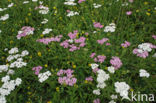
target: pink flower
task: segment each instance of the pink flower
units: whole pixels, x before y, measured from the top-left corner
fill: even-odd
[[[130,3],[134,2],[134,0],[129,0]]]
[[[75,39],[78,32],[76,29],[73,34],[71,31],[68,35],[70,38],[71,39]]]
[[[72,73],[75,72],[72,70],[71,69],[63,70],[61,69],[60,71],[57,72],[58,77],[59,75],[58,82],[62,85],[63,84],[65,83],[66,85],[73,86],[77,82],[77,79],[73,77]],[[66,74],[66,76],[62,76],[62,74]],[[61,76],[62,76],[62,77]]]
[[[80,49],[80,47],[84,47],[86,45],[85,40],[87,39],[85,37],[80,37],[80,38],[76,39],[76,35],[77,35],[78,31],[76,30],[74,31],[74,33],[70,32],[68,35],[70,37],[71,40],[69,41],[69,40],[66,40],[61,43],[60,46],[63,46],[64,48],[69,48],[69,50],[71,52],[75,51],[75,50],[79,50]],[[70,42],[71,41],[71,42]]]
[[[130,46],[130,42],[126,41],[124,42],[126,43],[122,43],[121,46],[125,47],[125,48],[129,46]]]
[[[31,69],[35,71],[35,75],[38,75],[40,71],[42,68],[42,66],[36,66],[38,67],[34,67]]]
[[[100,103],[100,99],[98,98],[94,100],[93,103]]]
[[[152,35],[153,38],[156,39],[156,35]]]
[[[95,53],[93,53],[89,56],[92,58],[97,54]]]
[[[119,69],[122,65],[122,63],[119,57],[112,57],[111,61],[110,59],[110,63],[111,63],[114,68],[115,66],[115,69]]]
[[[80,37],[80,38],[75,40],[75,43],[84,43],[86,39],[85,37]]]
[[[97,72],[99,69],[100,68],[96,68],[92,70],[92,72],[97,73]]]
[[[82,3],[83,2],[87,0],[79,0],[78,3]]]
[[[87,32],[84,34],[87,36],[90,34]]]
[[[59,36],[48,38],[44,38],[36,40],[38,42],[40,42],[47,45],[48,44],[51,42],[60,42],[60,41],[62,37],[62,35],[59,35]]]
[[[106,58],[106,56],[99,55],[98,57],[97,55],[98,61],[98,62],[103,63]]]
[[[132,13],[132,11],[128,11],[127,10],[126,15],[131,15]]]
[[[103,25],[99,24],[101,23],[95,22],[93,23],[95,28],[103,28]]]
[[[69,10],[65,10],[69,13],[71,11]]]
[[[148,52],[146,51],[142,51],[141,53],[137,50],[140,50],[136,48],[133,50],[133,54],[135,54],[139,57],[145,58],[148,57]]]
[[[98,43],[102,45],[104,43],[109,40],[108,38],[104,38],[101,40],[97,40]]]
[[[90,77],[86,77],[85,81],[86,80],[89,81],[93,81],[93,79],[91,75]]]
[[[106,46],[112,45],[110,43],[106,43]]]
[[[33,32],[35,29],[29,26],[23,26],[25,27],[21,27],[23,28],[19,31],[17,37],[16,35],[17,39],[21,39],[19,38],[24,37],[28,35],[33,34]]]

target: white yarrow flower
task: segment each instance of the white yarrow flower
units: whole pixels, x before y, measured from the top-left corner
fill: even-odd
[[[72,11],[68,12],[67,16],[70,17],[75,15],[79,15],[79,13],[77,12]]]
[[[47,28],[41,33],[44,35],[49,33],[53,30],[48,28]]]
[[[44,19],[41,23],[42,24],[46,24],[48,21],[48,19]]]
[[[98,95],[102,94],[100,93],[100,89],[95,89],[97,90],[93,90],[93,94]]]
[[[114,73],[115,72],[115,68],[113,66],[110,66],[109,68],[108,66],[108,70],[110,73]]]
[[[100,66],[97,64],[93,63],[92,65],[91,63],[91,68],[94,69],[98,68]]]
[[[9,14],[5,14],[4,16],[1,16],[0,20],[4,21],[8,19],[9,18]]]
[[[147,77],[147,79],[150,75],[146,70],[142,69],[141,68],[139,72],[141,73],[139,73],[140,77]]]

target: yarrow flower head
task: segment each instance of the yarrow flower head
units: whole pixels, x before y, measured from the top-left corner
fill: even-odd
[[[120,95],[122,98],[123,99],[129,99],[130,101],[130,98],[128,96],[128,90],[130,89],[129,85],[124,82],[115,82],[115,91],[120,94]]]
[[[99,29],[103,28],[103,24],[102,26],[99,22],[95,22],[93,23],[95,28],[101,28]]]
[[[59,36],[47,38],[44,38],[36,40],[38,42],[40,42],[47,45],[51,42],[60,42],[60,41],[62,37],[62,35],[59,35]]]
[[[79,14],[78,12],[70,11],[69,11],[67,15],[69,17],[76,15],[80,15]]]
[[[115,24],[116,23],[113,23],[109,24],[109,26],[106,26],[104,30],[104,32],[115,32],[116,27]]]
[[[122,43],[121,46],[127,48],[125,47],[129,47],[131,45],[130,42],[126,41],[125,41],[125,43]]]
[[[17,39],[21,39],[21,37],[24,37],[31,34],[34,34],[34,31],[35,29],[29,26],[26,26],[22,27],[23,28],[19,31],[18,32]]]
[[[98,98],[94,100],[93,99],[93,103],[100,103],[100,99]]]
[[[76,50],[79,50],[80,48],[85,46],[87,44],[85,42],[86,38],[82,36],[80,38],[76,39],[76,37],[78,32],[76,29],[72,34],[71,31],[68,35],[70,39],[68,40],[64,40],[61,44],[60,42],[60,46],[63,46],[65,48],[69,48],[69,51],[72,52]]]
[[[131,15],[132,13],[132,11],[128,11],[127,10],[126,15]]]
[[[41,23],[42,24],[46,24],[48,21],[48,19],[44,19]]]
[[[48,28],[47,28],[41,33],[44,35],[49,33],[53,30]]]
[[[79,0],[78,3],[82,3],[83,2],[87,0]]]
[[[5,96],[9,95],[11,92],[12,91],[16,88],[15,87],[20,85],[22,81],[20,78],[16,78],[15,80],[10,80],[10,76],[8,75],[6,75],[6,76],[2,78],[2,82],[5,83],[1,85],[3,86],[0,88],[0,102],[2,103],[6,103],[6,97]]]
[[[7,20],[9,18],[9,14],[5,14],[4,16],[1,16],[0,21],[2,20],[3,21]]]
[[[72,6],[77,5],[75,2],[74,4],[75,0],[65,0],[67,1],[63,3],[66,5],[71,5]]]
[[[112,60],[111,58],[110,62],[115,69],[119,69],[122,65],[122,63],[119,57],[112,57]]]
[[[140,69],[139,73],[140,77],[147,77],[147,79],[150,75],[146,70],[142,69]]]
[[[91,81],[92,83],[93,79],[91,75],[90,77],[86,77],[85,81],[86,80],[87,81]]]
[[[36,66],[38,67],[34,67],[31,69],[35,71],[35,75],[38,75],[40,71],[41,69],[42,71],[42,66]]]
[[[156,39],[156,35],[152,35],[153,38]]]
[[[39,82],[41,82],[41,83],[48,79],[49,77],[50,75],[51,77],[51,72],[50,71],[46,71],[48,72],[40,73],[38,74]]]
[[[102,5],[94,3],[93,4],[94,8],[98,8],[102,6]]]
[[[103,44],[109,40],[108,38],[104,38],[100,40],[97,40],[98,43],[102,45]]]
[[[99,55],[95,57],[96,53],[93,53],[89,56],[94,59],[95,62],[103,63],[105,61],[106,57],[107,56],[101,55]]]
[[[45,6],[41,5],[40,6],[35,8],[35,10],[39,9],[39,13],[42,14],[48,14],[49,10],[49,8]]]
[[[153,48],[156,49],[156,46],[150,43],[141,43],[143,44],[139,44],[137,49],[136,47],[133,51],[133,54],[135,54],[140,57],[145,58],[149,56],[149,52],[151,52]]]
[[[58,77],[59,75],[58,81],[61,85],[65,84],[70,86],[74,86],[72,85],[76,84],[77,80],[72,74],[74,71],[70,69],[65,70],[61,69],[61,70],[57,72]]]

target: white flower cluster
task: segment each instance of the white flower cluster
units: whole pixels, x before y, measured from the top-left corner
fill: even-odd
[[[100,70],[97,71],[98,74],[97,79],[97,83],[98,81],[97,88],[99,89],[93,90],[93,94],[98,95],[102,94],[100,93],[100,89],[102,89],[106,87],[105,81],[109,79],[109,74],[106,74],[106,72],[100,69]]]
[[[128,6],[128,2],[124,2],[123,4],[122,2],[122,6]]]
[[[2,32],[0,29],[0,34]]]
[[[29,1],[24,1],[23,4],[25,4],[29,3]]]
[[[97,83],[97,88],[104,88],[106,86],[105,81],[109,79],[110,78],[109,74],[106,74],[106,72],[100,69],[100,70],[97,71],[98,74],[97,79],[98,85]]]
[[[14,53],[18,53],[18,48],[15,47],[13,48],[10,50],[9,49],[9,54],[10,54],[7,58],[8,61],[12,61],[12,60],[20,58],[28,55],[30,53],[26,50],[22,51],[22,53],[20,54],[16,54]],[[13,54],[15,55],[12,55]]]
[[[115,24],[116,23],[113,23],[109,24],[109,26],[106,26],[104,30],[104,32],[115,32],[116,27]]]
[[[0,11],[4,11],[8,9],[9,7],[10,8],[15,4],[13,3],[12,3],[7,6],[8,8],[0,8]]]
[[[70,5],[73,6],[78,4],[74,3],[75,0],[65,0],[67,1],[63,3],[66,5]]]
[[[27,65],[27,63],[23,62],[23,59],[22,58],[18,58],[16,61],[10,64],[10,68],[16,68],[14,67],[20,68]]]
[[[99,89],[93,90],[93,94],[100,95],[101,93],[100,94],[100,89],[102,89],[106,87],[105,81],[109,79],[109,74],[105,74],[107,73],[101,69],[98,70],[98,69],[99,65],[95,63],[92,63],[91,66],[92,70],[97,69],[98,71],[97,72],[98,76],[97,74],[97,81],[98,83],[96,87]]]
[[[37,2],[39,0],[32,0],[32,2]]]
[[[0,65],[0,72],[7,72],[7,75],[4,77],[2,77],[1,82],[5,83],[1,85],[3,86],[0,88],[0,103],[4,103],[8,102],[6,100],[6,96],[10,94],[12,90],[13,91],[15,88],[15,87],[20,85],[22,81],[20,78],[16,78],[15,80],[10,80],[10,76],[8,75],[13,74],[14,74],[14,70],[8,68],[11,67],[9,68],[17,67],[19,68],[23,66],[24,65],[25,67],[27,63],[24,63],[22,58],[18,58],[21,57],[28,55],[30,53],[26,50],[22,51],[22,53],[21,54],[17,54],[16,53],[20,52],[19,51],[18,48],[15,47],[9,50],[9,51],[8,50],[8,48],[5,48],[4,51],[7,51],[9,52],[7,53],[11,54],[8,56],[12,59],[8,59],[7,57],[8,61],[10,60],[10,61],[14,59],[16,59],[18,60],[10,64],[10,67],[7,63],[7,65]],[[16,54],[15,56],[14,54],[15,54]]]
[[[8,71],[9,66],[7,65],[0,65],[0,73],[3,72],[7,72],[8,76],[10,74],[14,74],[14,70],[10,69]]]
[[[8,8],[10,8],[15,4],[13,3],[12,3],[8,5]]]
[[[100,89],[95,89],[97,90],[93,90],[93,94],[98,95],[102,94],[100,93]]]
[[[139,73],[140,77],[147,77],[147,79],[150,75],[146,70],[142,69],[140,69]]]
[[[40,6],[39,9],[40,9],[39,12],[41,14],[48,14],[49,10],[49,8],[44,6]]]
[[[115,82],[115,91],[120,94],[120,95],[122,98],[123,99],[129,99],[128,94],[128,90],[130,89],[129,85],[124,82]]]
[[[117,95],[111,95],[111,99],[113,99],[108,103],[117,103],[113,100],[116,99],[117,99]]]
[[[46,34],[50,33],[52,30],[52,29],[47,28],[41,33],[45,35]]]
[[[111,95],[111,99],[117,99],[117,95]]]
[[[8,65],[0,65],[0,73],[4,71],[5,73],[8,69]]]
[[[93,4],[94,8],[98,8],[102,6],[102,5],[94,3]]]
[[[115,72],[115,68],[113,66],[109,66],[111,67],[108,67],[108,70],[109,72],[114,74]]]
[[[67,16],[70,17],[75,15],[79,15],[79,13],[77,12],[72,11],[68,12]]]
[[[98,64],[94,63],[92,65],[91,63],[91,68],[94,69],[98,68],[100,66]]]
[[[11,49],[7,52],[10,54],[14,54],[19,52],[19,51],[17,47],[15,47]]]
[[[17,60],[13,62],[12,62],[9,67],[12,68],[16,68],[14,67],[20,68],[27,65],[27,63],[25,62],[23,62],[23,58],[22,57],[26,56],[30,53],[26,50],[22,51],[22,53],[20,54],[15,54],[19,52],[18,48],[16,47],[15,47],[11,49],[7,52],[10,54],[7,58],[7,62],[8,60],[9,62],[15,59]],[[13,72],[11,71],[10,71],[9,74]]]
[[[117,103],[113,100],[112,100],[108,103]]]
[[[15,80],[10,80],[10,76],[9,75],[5,75],[7,76],[3,77],[1,81],[4,83],[0,89],[0,103],[6,103],[6,97],[5,96],[9,95],[11,92],[12,91],[16,88],[15,87],[20,85],[22,81],[20,78],[18,78]]]
[[[144,51],[151,52],[152,50],[151,45],[148,43],[141,43],[143,44],[139,44],[138,47],[138,52],[141,53],[146,52]]]
[[[41,23],[42,24],[46,24],[48,21],[48,19],[44,19]]]
[[[40,73],[39,76],[38,74],[39,82],[41,82],[41,83],[48,79],[51,74],[51,72],[50,71],[46,71],[48,72]]]
[[[0,20],[4,21],[8,19],[9,18],[9,14],[5,14],[4,16],[1,16]]]
[[[7,8],[0,8],[0,11],[4,11],[8,9]]]

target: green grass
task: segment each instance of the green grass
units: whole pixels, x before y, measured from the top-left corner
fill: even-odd
[[[13,1],[14,6],[0,13],[0,17],[8,13],[10,17],[5,21],[0,21],[0,30],[3,30],[0,34],[0,65],[4,65],[7,64],[6,58],[9,54],[3,50],[6,48],[18,47],[20,51],[27,50],[29,51],[29,55],[23,59],[27,61],[27,66],[19,69],[14,68],[15,74],[11,76],[11,80],[18,77],[22,79],[22,84],[19,86],[6,97],[8,103],[47,103],[48,101],[52,101],[52,103],[92,103],[95,98],[100,98],[101,103],[108,103],[111,99],[111,94],[116,94],[114,84],[117,81],[124,81],[137,93],[139,90],[143,95],[144,93],[151,94],[156,94],[156,58],[151,57],[155,52],[154,48],[149,54],[149,56],[145,59],[138,57],[133,54],[133,49],[137,47],[140,43],[149,42],[156,45],[156,41],[151,37],[155,33],[156,23],[155,19],[156,11],[154,9],[156,2],[155,0],[136,0],[127,6],[120,6],[125,0],[119,0],[119,2],[114,2],[117,0],[87,0],[84,2],[75,6],[68,6],[63,4],[64,0],[44,0],[43,6],[44,5],[49,7],[49,13],[45,15],[40,14],[34,8],[40,4],[29,1],[31,3],[23,5],[23,0],[13,0],[9,2],[9,0],[0,0],[0,8],[4,8]],[[123,64],[121,68],[116,71],[115,74],[110,74],[110,78],[106,83],[107,87],[101,90],[101,96],[95,96],[92,92],[96,87],[97,82],[96,81],[97,76],[93,73],[89,64],[94,63],[93,59],[89,57],[92,52],[95,52],[99,55],[105,55],[107,58],[104,63],[100,64],[100,69],[104,70],[108,73],[105,67],[110,66],[109,62],[112,56],[118,56],[121,60]],[[63,40],[68,39],[68,33],[74,30],[78,30],[80,36],[84,36],[84,32],[88,32],[89,34],[86,41],[86,46],[76,51],[72,52],[60,46],[60,43],[53,42],[47,45],[35,41],[44,37],[51,37],[63,34]],[[76,85],[72,87],[61,85],[58,82],[57,70],[62,69],[66,69],[69,68],[74,69],[74,74],[77,79]],[[42,72],[49,70],[53,73],[45,82],[41,83],[39,82],[37,77],[32,70],[32,68],[39,65],[43,66]],[[100,22],[104,27],[113,22],[116,24],[116,31],[113,33],[106,33],[102,31],[105,29],[98,29],[94,28],[93,21]],[[35,28],[34,34],[26,37],[22,37],[19,41],[16,37],[19,30],[24,26],[30,26]],[[150,78],[139,78],[139,69],[146,69],[150,74]],[[96,41],[103,38],[103,37],[108,38],[112,46],[99,45]],[[67,17],[66,14],[67,9],[74,11],[80,12],[80,14],[72,17]],[[127,48],[123,48],[119,45],[126,40],[130,42],[131,46]],[[52,28],[53,31],[43,36],[41,35],[44,28]],[[94,80],[92,83],[85,83],[85,78],[89,76],[93,76]],[[121,98],[118,93],[119,98],[115,101],[118,103],[131,103],[127,100],[121,101]],[[103,6],[97,9],[93,8],[93,3],[101,4]],[[41,22],[45,17],[49,20],[47,24],[41,24]],[[127,16],[125,12],[130,10],[132,11],[132,15]],[[0,73],[0,78],[4,77],[7,73]],[[38,56],[38,52],[41,52],[41,56]],[[43,67],[46,63],[49,67]],[[149,2],[146,6],[144,2]],[[93,31],[98,31],[94,35]],[[73,65],[77,65],[75,69],[73,67]],[[145,101],[141,103],[151,103]],[[53,13],[57,10],[57,14]],[[147,16],[147,12],[151,14]],[[59,91],[55,90],[59,87]],[[1,86],[4,83],[0,83]]]

